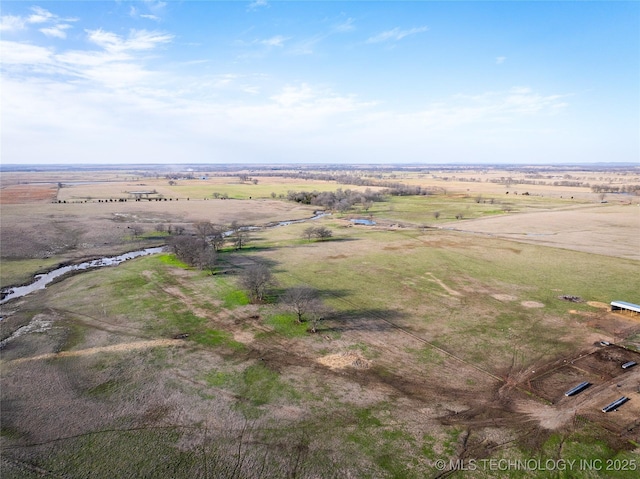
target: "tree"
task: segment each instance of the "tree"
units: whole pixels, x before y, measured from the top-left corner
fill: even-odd
[[[221,225],[213,225],[213,229],[211,234],[208,239],[210,243],[217,252],[223,247],[226,240],[225,231],[226,233],[226,228]]]
[[[303,237],[307,239],[309,242],[311,239],[311,238],[315,237],[315,228],[313,227],[308,227],[304,229],[303,233]]]
[[[132,234],[134,238],[138,238],[144,231],[143,227],[140,225],[135,224],[126,228],[130,229]]]
[[[317,227],[310,227],[306,228],[303,232],[303,237],[310,241],[312,237],[318,238],[323,240],[324,239],[332,237],[332,232],[329,228],[322,226]]]
[[[236,250],[238,250],[245,246],[249,238],[249,233],[246,227],[241,225],[235,221],[233,221],[229,228],[231,233],[230,238]]]
[[[253,264],[244,269],[240,276],[240,285],[247,293],[251,301],[255,303],[263,301],[269,288],[273,287],[276,283],[271,272],[268,267],[262,264]]]
[[[437,221],[441,215],[442,214],[438,211],[435,211],[433,214],[434,217]]]
[[[194,224],[198,237],[207,242],[208,236],[212,235],[213,229],[213,223],[207,221],[199,222]]]
[[[297,286],[288,289],[282,296],[280,300],[285,309],[295,314],[299,323],[307,321],[310,325],[311,332],[316,333],[318,323],[328,315],[329,309],[325,306],[316,289],[306,286]]]
[[[332,237],[332,231],[328,228],[324,226],[320,226],[316,228],[315,229],[315,233],[318,238],[322,240]]]
[[[213,275],[215,271],[217,263],[217,252],[212,246],[208,245],[200,251],[197,260],[199,269],[203,270],[207,270]]]

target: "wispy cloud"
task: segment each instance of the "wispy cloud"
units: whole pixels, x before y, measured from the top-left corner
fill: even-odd
[[[26,19],[20,16],[8,15],[4,15],[0,17],[0,31],[6,32],[17,31],[21,30],[25,28]]]
[[[248,5],[247,10],[250,11],[254,11],[260,8],[266,7],[270,7],[267,0],[255,0]]]
[[[63,39],[67,37],[65,29],[66,30],[72,27],[71,25],[67,24],[58,24],[51,27],[41,28],[39,31],[47,36],[52,37]]]
[[[50,24],[50,26],[40,28],[39,31],[49,37],[62,38],[66,38],[66,30],[73,27],[69,23],[64,22],[74,22],[79,19],[73,18],[62,18],[41,7],[34,6],[30,8],[32,13],[28,16],[24,16],[7,15],[0,17],[0,31],[7,32],[13,32],[26,29],[28,25],[37,25]]]
[[[403,30],[398,27],[380,33],[367,39],[367,43],[377,43],[398,41],[408,36],[414,35],[420,33],[428,31],[429,27],[423,26],[421,27],[417,27],[405,30]]]
[[[158,15],[163,12],[163,11],[166,6],[166,2],[145,2],[142,4],[148,8],[152,13],[145,13],[141,13],[139,9],[135,6],[130,6],[129,15],[133,18],[141,18],[158,22],[159,22],[163,19]],[[153,12],[157,12],[158,14],[153,13]]]
[[[259,41],[260,44],[271,47],[282,47],[284,46],[284,42],[290,39],[290,37],[285,37],[281,35],[277,35],[270,38]]]
[[[37,6],[31,7],[32,13],[27,19],[27,23],[45,23],[50,21],[56,18],[56,16],[47,10]]]
[[[344,21],[335,25],[334,24],[333,30],[336,32],[347,32],[355,30],[355,22],[353,18],[349,18]]]
[[[498,56],[497,58],[496,56],[495,63],[498,64],[503,64],[506,60],[507,58],[504,56]]]
[[[173,35],[165,33],[145,30],[131,30],[128,37],[124,38],[114,33],[100,29],[96,30],[86,30],[89,40],[99,46],[110,52],[119,52],[131,50],[137,51],[153,49],[158,45],[172,41]]]

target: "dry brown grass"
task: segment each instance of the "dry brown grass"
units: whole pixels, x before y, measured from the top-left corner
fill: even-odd
[[[440,227],[494,236],[516,241],[543,245],[635,260],[640,259],[640,206],[633,205],[597,204],[599,205],[585,205],[552,211],[524,213],[471,220],[444,224]]]

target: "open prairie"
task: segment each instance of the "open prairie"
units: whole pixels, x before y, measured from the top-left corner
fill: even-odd
[[[628,187],[640,183],[638,171],[573,171],[362,169],[329,172],[343,181],[329,180],[327,171],[213,170],[186,175],[114,171],[86,172],[2,172],[2,287],[16,285],[56,265],[167,243],[180,227],[190,236],[199,222],[256,226],[242,249],[225,246],[218,253],[215,274],[185,265],[167,252],[73,275],[29,295],[0,305],[2,477],[497,477],[490,461],[518,461],[529,466],[499,470],[500,477],[550,477],[549,465],[574,464],[565,477],[636,477],[640,461],[640,366],[622,370],[621,363],[640,360],[640,316],[609,311],[610,300],[640,301],[640,211],[638,195],[608,192],[605,199],[585,183],[599,182]],[[330,192],[340,190],[382,192],[380,199],[331,209],[326,216],[295,224],[325,207],[287,200],[289,191]],[[297,285],[316,289],[329,310],[314,334],[277,300]],[[267,265],[276,280],[264,301],[251,303],[239,280],[255,264]],[[391,196],[390,183],[423,187],[429,194]],[[305,237],[308,225],[328,227],[333,236],[323,240]],[[45,181],[56,194],[51,199],[22,193],[31,186],[42,190]],[[616,411],[604,414],[601,409],[622,395],[631,399]],[[563,393],[584,380],[592,385],[574,398]],[[354,225],[353,218],[370,219],[374,225]],[[601,461],[601,470],[578,466]],[[135,192],[151,192],[136,201]]]

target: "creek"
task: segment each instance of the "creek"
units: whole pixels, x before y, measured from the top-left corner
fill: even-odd
[[[89,270],[110,266],[115,266],[125,261],[147,255],[163,252],[164,246],[159,247],[155,247],[129,252],[118,256],[101,258],[76,264],[62,266],[43,274],[34,275],[34,281],[29,284],[21,286],[12,286],[4,288],[0,292],[0,305],[5,303],[13,299],[20,298],[32,292],[43,289],[48,285],[58,278],[70,272]],[[315,212],[313,217],[304,219],[278,222],[269,224],[263,227],[253,226],[248,226],[242,228],[246,230],[254,230],[275,228],[303,222],[316,220],[331,213]],[[231,232],[226,232],[225,235],[231,234]]]

